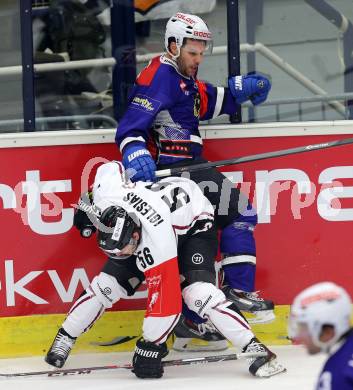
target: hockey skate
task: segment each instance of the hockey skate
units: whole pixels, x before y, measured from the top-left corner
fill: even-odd
[[[62,368],[66,361],[77,338],[73,338],[68,335],[63,328],[60,328],[46,356],[45,357],[45,361],[49,364],[53,366],[58,368]]]
[[[194,352],[207,351],[221,351],[228,348],[228,342],[216,329],[209,321],[205,323],[197,324],[187,319],[182,315],[178,323],[174,329],[175,340],[172,348],[177,351],[190,351]],[[197,340],[197,343],[193,342]]]
[[[286,371],[285,367],[280,364],[277,360],[276,355],[271,351],[263,344],[256,338],[253,338],[246,347],[243,348],[243,352],[251,353],[258,352],[267,352],[268,356],[247,359],[249,364],[249,371],[252,375],[265,378],[273,376],[282,372]]]
[[[270,300],[263,299],[259,296],[258,292],[243,292],[233,289],[228,286],[225,286],[221,289],[229,300],[235,303],[238,309],[246,313],[246,318],[250,324],[268,323],[273,321],[275,319],[274,308],[274,303]]]

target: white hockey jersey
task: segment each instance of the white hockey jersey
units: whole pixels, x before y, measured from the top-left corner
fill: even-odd
[[[135,253],[138,268],[145,274],[148,292],[147,308],[143,328],[143,336],[146,340],[156,342],[164,342],[175,325],[181,311],[181,296],[177,254],[177,246],[178,236],[189,232],[193,234],[210,228],[213,218],[214,211],[212,206],[196,184],[190,180],[184,178],[174,177],[165,178],[156,183],[136,182],[138,183],[125,182],[124,169],[120,162],[115,161],[101,165],[97,171],[93,187],[93,205],[95,212],[99,215],[108,207],[115,205],[122,207],[129,213],[135,214],[142,224],[141,239]]]

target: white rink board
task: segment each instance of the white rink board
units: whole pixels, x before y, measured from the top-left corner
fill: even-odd
[[[272,348],[277,354],[280,360],[287,368],[287,372],[268,379],[255,378],[248,374],[246,361],[229,361],[225,362],[166,368],[163,379],[153,380],[140,380],[127,370],[123,369],[119,370],[98,372],[67,377],[35,377],[4,379],[0,379],[0,388],[4,390],[138,390],[148,386],[152,390],[271,390],[312,390],[321,367],[327,356],[321,355],[315,356],[308,356],[302,347],[294,346],[277,346]],[[73,368],[98,365],[127,363],[131,361],[132,353],[106,353],[98,354],[72,355],[64,368]],[[41,357],[0,360],[0,373],[42,370],[48,367]],[[186,354],[172,352],[168,355],[167,359],[186,358]],[[200,353],[187,353],[188,356],[202,356]],[[212,353],[204,353],[203,356],[212,355]],[[227,352],[232,353],[229,349]]]

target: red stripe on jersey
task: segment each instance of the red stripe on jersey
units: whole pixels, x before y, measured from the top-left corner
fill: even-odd
[[[182,305],[181,292],[177,256],[155,267],[150,269],[145,272],[146,281],[148,292],[147,305],[145,317],[159,317],[168,316],[180,313]]]
[[[208,106],[208,102],[207,87],[205,83],[201,81],[197,80],[196,81],[200,96],[200,118],[201,118],[206,114]]]
[[[146,86],[150,85],[158,69],[161,64],[159,55],[158,57],[153,58],[150,62],[147,67],[144,68],[138,76],[136,81],[138,85]]]

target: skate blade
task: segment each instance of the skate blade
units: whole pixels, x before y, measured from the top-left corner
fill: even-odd
[[[277,359],[274,359],[260,367],[256,372],[255,376],[257,377],[264,378],[268,378],[286,371],[286,368],[277,361]]]
[[[181,338],[177,337],[174,342],[172,349],[176,351],[183,352],[193,352],[216,351],[223,351],[227,349],[229,345],[227,340],[213,341],[208,342],[195,339],[187,338]]]
[[[270,323],[274,321],[276,317],[273,310],[262,310],[264,311],[259,311],[251,313],[247,312],[245,312],[245,316],[249,324],[263,324]]]

